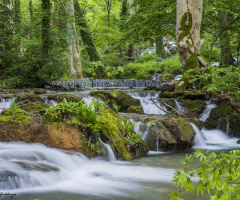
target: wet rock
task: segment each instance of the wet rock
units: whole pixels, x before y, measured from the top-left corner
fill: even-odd
[[[60,169],[56,167],[45,164],[32,162],[31,163],[23,162],[16,162],[17,164],[26,169],[31,170],[37,170],[47,172],[53,171],[57,172],[61,170]]]
[[[124,92],[120,90],[119,91],[115,91],[111,92],[107,91],[93,91],[89,94],[92,96],[98,98],[98,96],[101,100],[105,101],[109,101],[109,104],[111,108],[113,108],[113,104],[122,106],[121,107],[119,111],[122,112],[126,112],[129,107],[134,106],[139,106],[141,105],[140,100],[136,99],[135,99],[129,95]]]
[[[23,95],[21,95],[17,96],[16,102],[20,103],[18,102],[24,103],[35,102],[39,101],[42,102],[44,101],[46,97],[41,95],[25,94]]]
[[[177,91],[171,92],[165,91],[160,94],[160,98],[176,98],[180,96],[183,96],[184,94],[184,92],[179,90],[175,90]]]
[[[161,92],[166,92],[164,91],[170,92],[174,92],[175,90],[175,85],[179,82],[176,80],[174,80],[168,83],[164,83],[161,87],[162,87]]]
[[[240,144],[240,140],[239,141],[238,139],[237,144]]]
[[[206,99],[206,93],[200,90],[185,90],[187,91],[180,90],[176,90],[173,92],[171,92],[165,91],[160,94],[161,99],[162,98],[181,98],[193,100],[202,100]]]
[[[21,103],[19,104],[21,109],[25,110],[27,112],[33,113],[37,113],[44,114],[49,107],[50,106],[42,102],[30,102],[28,103]]]
[[[175,108],[175,103],[173,98],[160,98],[157,100],[161,103],[165,103],[165,104],[170,106],[174,108]],[[170,107],[166,106],[164,107],[166,107],[168,111],[172,111],[172,109]]]
[[[35,93],[33,94],[46,94],[47,93],[45,89],[39,88],[35,88],[33,92]]]

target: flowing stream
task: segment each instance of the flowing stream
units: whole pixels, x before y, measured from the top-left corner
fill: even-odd
[[[120,161],[116,159],[110,145],[100,142],[106,147],[108,154],[108,159],[100,158],[90,159],[79,153],[75,153],[47,147],[40,144],[30,144],[14,142],[12,143],[0,143],[0,192],[14,194],[16,194],[13,199],[26,200],[40,199],[45,200],[64,200],[68,199],[75,200],[83,199],[90,200],[103,200],[107,199],[132,200],[170,200],[168,194],[174,190],[171,182],[174,171],[182,169],[180,161],[184,159],[186,153],[191,154],[194,150],[178,153],[149,152],[148,156],[132,161]],[[238,138],[230,138],[225,132],[218,130],[199,130],[196,125],[191,124],[196,134],[193,149],[208,149],[215,151],[240,148],[240,146],[237,142]],[[157,101],[159,93],[151,92],[127,92],[133,97],[139,99],[146,114],[154,114],[163,115],[166,113],[157,108],[150,98],[154,99],[158,106],[165,110],[167,109]],[[142,138],[146,140],[149,127],[142,127],[142,122],[135,122],[137,126],[133,129],[138,133],[143,132]],[[205,121],[209,116],[212,108],[217,106],[208,102],[205,112],[200,116],[200,120]],[[89,103],[91,99],[86,92],[71,92],[70,94],[82,97],[85,101]],[[1,99],[0,106],[5,109],[11,105],[11,101]],[[202,200],[209,199],[205,196],[197,198],[190,195],[185,195],[183,199],[190,200],[195,199]],[[179,111],[184,109],[181,104],[175,102]],[[1,199],[8,199],[10,196],[2,196]],[[54,102],[46,101],[46,103],[54,105]]]

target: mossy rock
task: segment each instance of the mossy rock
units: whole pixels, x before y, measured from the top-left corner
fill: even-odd
[[[16,123],[23,122],[23,123],[32,121],[32,120],[31,116],[27,115],[26,111],[25,111],[21,109],[14,110],[10,109],[7,109],[3,111],[2,112],[0,116],[0,122],[12,122]]]
[[[44,97],[39,95],[21,95],[17,96],[16,102],[20,103],[18,102],[26,103],[31,102],[35,102],[39,101],[42,102],[44,101]]]
[[[78,102],[82,101],[82,98],[80,97],[75,96],[67,94],[58,94],[56,95],[48,95],[48,99],[51,100],[53,100],[57,102],[58,103],[63,102],[64,98],[65,99],[69,102],[70,101],[74,102]]]
[[[206,99],[206,93],[204,91],[200,90],[186,90],[184,93],[184,97],[185,99],[198,100],[202,100]]]
[[[228,119],[227,119],[229,114],[231,114],[232,110],[229,106],[224,103],[220,103],[217,107],[212,109],[209,117],[204,124],[204,126],[208,129],[213,129],[217,128],[219,124],[219,119],[220,121],[220,129],[224,131],[226,131],[226,128]]]
[[[119,117],[115,112],[108,108],[100,107],[100,109],[99,111],[102,117],[101,117],[99,125],[100,125],[100,127],[101,137],[104,142],[108,141],[109,145],[112,146],[117,153],[118,156],[127,160],[132,159],[132,156],[130,152],[129,153],[126,147],[127,143],[126,140],[123,136],[120,128],[123,126],[121,124],[118,120]]]
[[[195,136],[195,134],[192,127],[191,126],[186,120],[180,117],[168,116],[170,117],[166,117],[163,121],[162,119],[163,124],[168,130],[173,135],[177,142],[177,149],[180,150],[186,150],[192,148],[193,144],[193,140]]]
[[[160,94],[160,98],[176,98],[180,96],[183,96],[184,94],[184,92],[182,91],[177,90],[173,92],[171,92],[165,91]]]
[[[25,110],[26,111],[31,113],[35,113],[44,114],[49,107],[50,106],[42,102],[28,102],[30,103],[22,104],[20,105],[21,109]]]
[[[230,125],[230,129],[233,136],[236,137],[240,137],[240,113],[233,113],[229,118]]]
[[[180,100],[184,105],[187,109],[186,114],[190,117],[194,117],[199,118],[199,115],[204,111],[205,105],[206,104],[205,101],[197,100],[184,99],[180,99]]]
[[[98,98],[98,96],[101,100],[105,101],[109,101],[109,104],[111,108],[112,108],[115,103],[115,105],[119,105],[122,107],[118,110],[121,112],[126,112],[129,107],[134,106],[139,106],[141,105],[140,100],[136,99],[135,99],[129,95],[124,92],[120,90],[119,91],[115,91],[111,92],[107,91],[93,91],[89,94],[92,96]]]
[[[144,114],[143,108],[140,104],[140,106],[131,106],[127,109],[127,113],[133,113]]]
[[[39,88],[35,88],[33,92],[35,93],[33,94],[46,94],[47,93],[45,89]]]

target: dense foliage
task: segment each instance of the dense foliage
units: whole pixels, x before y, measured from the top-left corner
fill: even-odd
[[[184,169],[182,172],[178,170],[176,171],[173,179],[175,186],[180,189],[176,192],[171,193],[171,200],[184,200],[179,196],[183,194],[180,188],[182,188],[187,192],[189,192],[198,196],[201,194],[209,193],[211,200],[236,200],[240,198],[240,159],[240,150],[232,150],[229,154],[223,152],[217,155],[217,154],[213,152],[211,153],[207,151],[203,153],[199,150],[197,150],[194,155],[186,156],[185,160],[181,162],[183,163]],[[195,169],[187,166],[192,162],[196,159],[200,159],[200,165]]]

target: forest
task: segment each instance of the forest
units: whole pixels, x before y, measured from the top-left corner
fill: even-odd
[[[236,200],[240,198],[240,30],[240,0],[6,0],[0,0],[0,198],[6,196],[20,200],[59,199],[80,199],[97,200],[116,199],[123,200],[144,199],[178,200],[189,199]]]
[[[58,0],[52,1],[24,0],[20,1],[8,0],[2,0],[0,5],[1,37],[0,55],[1,87],[41,87],[48,81],[90,78],[95,79],[151,79],[153,75],[157,73],[161,74],[161,80],[171,80],[176,75],[185,73],[188,80],[196,87],[201,87],[211,92],[227,92],[239,99],[239,58],[240,40],[239,25],[240,21],[239,12],[239,1],[227,0],[210,0],[204,1],[202,10],[197,15],[198,21],[194,24],[196,29],[198,39],[201,43],[198,48],[194,42],[200,56],[199,64],[193,60],[195,66],[189,69],[185,66],[183,53],[189,45],[180,48],[176,40],[180,33],[176,29],[176,23],[179,29],[180,20],[179,15],[181,7],[180,3],[175,1],[137,0],[132,1],[122,0],[100,0],[62,1]],[[203,65],[200,60],[204,60]]]

